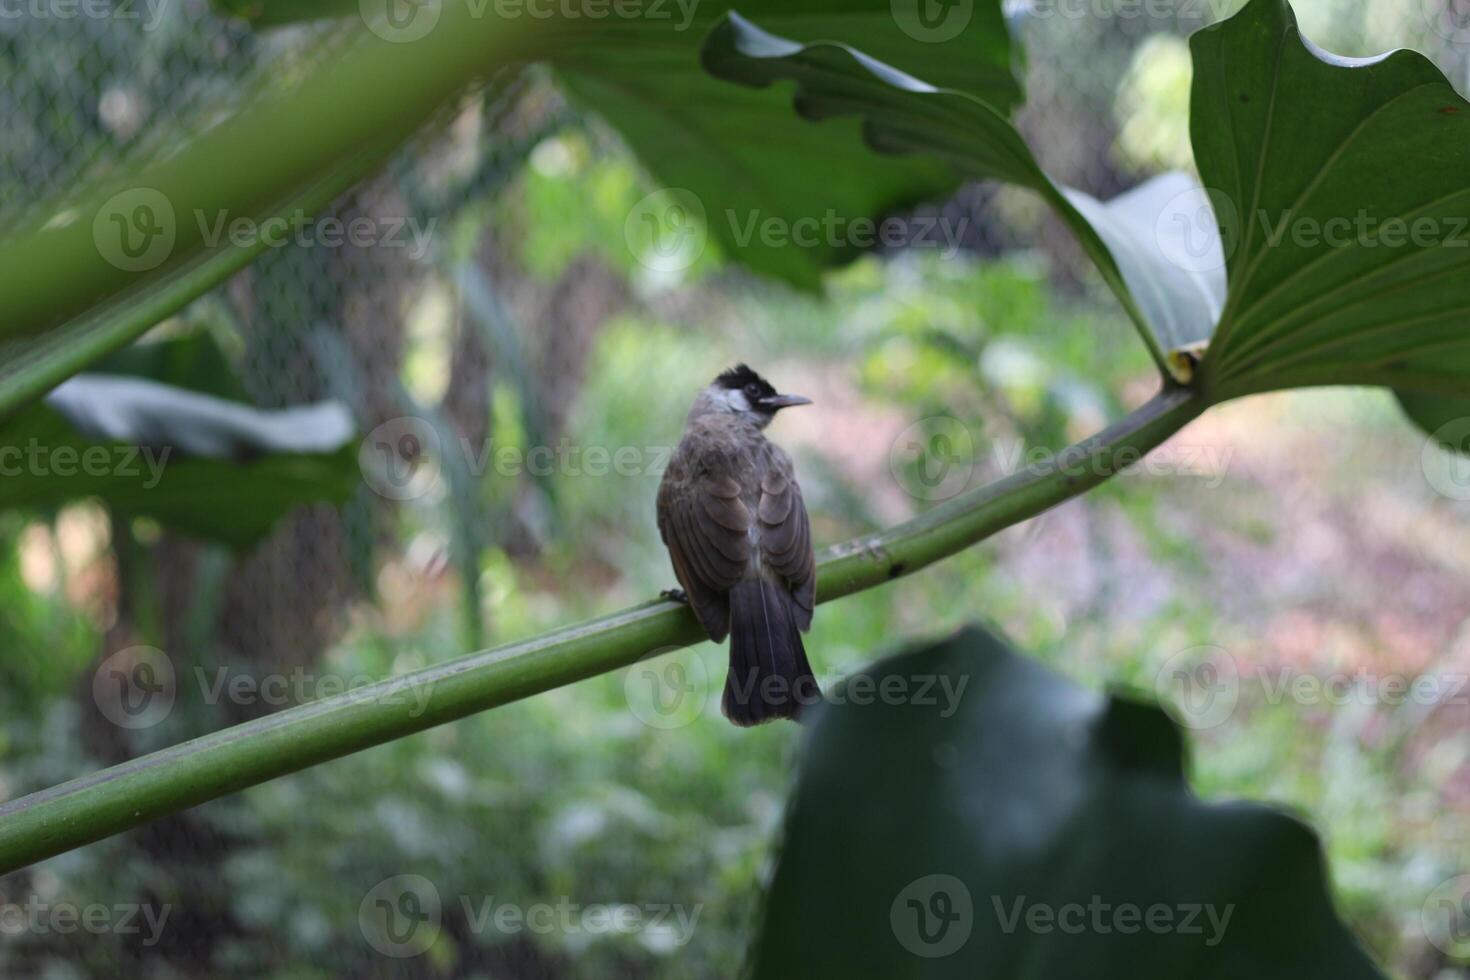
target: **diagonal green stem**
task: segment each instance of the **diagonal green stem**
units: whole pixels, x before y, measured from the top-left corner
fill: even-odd
[[[207,735],[0,805],[0,875],[226,794],[481,711],[630,664],[654,650],[698,642],[703,636],[689,609],[667,601],[656,601],[536,638],[473,654]],[[828,550],[820,564],[818,594],[822,601],[839,598],[918,570],[1096,486],[1164,441],[1203,411],[1204,401],[1186,389],[1168,387],[1152,400],[1101,433],[1058,454],[1051,462],[1035,465],[950,500],[895,528]]]

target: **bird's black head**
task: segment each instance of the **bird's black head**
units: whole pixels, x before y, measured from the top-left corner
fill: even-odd
[[[714,383],[727,390],[742,391],[753,405],[761,398],[777,395],[776,389],[748,366],[742,363],[723,372],[715,379]]]
[[[740,364],[721,373],[714,381],[712,387],[730,393],[728,400],[731,410],[747,412],[756,417],[757,423],[763,426],[782,408],[812,403],[803,396],[779,394],[773,386],[745,364]]]

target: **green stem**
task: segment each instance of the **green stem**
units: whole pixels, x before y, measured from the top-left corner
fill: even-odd
[[[0,806],[0,875],[160,817],[293,772],[490,708],[631,664],[652,651],[699,642],[703,635],[688,608],[666,601],[656,601],[536,638],[472,654],[331,698],[309,703],[146,755]],[[1170,387],[1118,423],[1056,457],[959,496],[894,529],[829,550],[820,564],[818,594],[822,601],[839,598],[913,572],[1095,486],[1167,439],[1203,411],[1203,402],[1185,389]]]

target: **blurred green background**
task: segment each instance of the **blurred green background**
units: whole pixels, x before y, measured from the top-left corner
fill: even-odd
[[[331,684],[385,676],[624,607],[674,584],[652,517],[658,467],[698,386],[740,359],[817,405],[783,415],[770,434],[796,455],[819,547],[900,521],[933,502],[907,447],[942,432],[957,456],[943,495],[1001,476],[1025,450],[1065,446],[1149,397],[1156,376],[1135,335],[1060,228],[1028,196],[979,184],[906,220],[908,246],[880,249],[830,279],[824,298],[753,279],[707,247],[691,266],[673,271],[640,249],[629,224],[652,185],[608,128],[567,102],[548,73],[504,74],[433,124],[384,172],[335,204],[335,218],[417,222],[430,246],[278,248],[147,339],[211,336],[252,401],[267,409],[339,398],[366,435],[408,417],[437,436],[413,495],[384,494],[368,469],[344,507],[302,507],[241,554],[84,501],[54,512],[0,511],[0,791],[6,799],[268,711]],[[166,907],[166,927],[151,931],[0,929],[0,972],[15,977],[717,977],[738,973],[771,857],[799,730],[790,724],[736,731],[717,712],[725,651],[705,643],[688,654],[578,684],[286,778],[49,861],[0,881],[5,903]],[[1341,909],[1376,957],[1404,977],[1470,976],[1424,937],[1420,912],[1438,883],[1470,870],[1468,689],[1431,704],[1283,696],[1283,676],[1463,676],[1470,671],[1470,510],[1426,480],[1427,450],[1384,393],[1332,390],[1257,398],[1210,412],[1139,469],[933,569],[821,608],[807,646],[818,673],[831,680],[897,643],[984,616],[1041,659],[1083,682],[1169,695],[1169,666],[1202,646],[1226,650],[1243,677],[1235,710],[1194,730],[1194,781],[1203,796],[1269,799],[1302,813],[1325,836]],[[9,214],[140,147],[167,121],[228,101],[248,74],[285,71],[310,48],[311,27],[255,34],[192,1],[103,16],[0,18],[0,214]],[[1053,176],[1105,198],[1164,168],[1189,167],[1187,34],[1230,10],[1187,0],[1176,5],[1052,4],[1013,11],[1029,57],[1024,131]],[[1430,3],[1305,1],[1295,4],[1308,37],[1347,55],[1412,45],[1462,81],[1470,62]],[[167,717],[137,729],[110,721],[93,684],[102,663],[140,644],[162,649],[178,683]],[[504,928],[475,915],[487,906],[676,907],[697,916],[691,928]],[[438,913],[395,957],[371,926],[375,896],[404,874]],[[633,449],[637,465],[600,476],[575,463],[497,466],[497,451],[565,446],[572,451]],[[210,693],[233,678],[285,680],[285,699]]]

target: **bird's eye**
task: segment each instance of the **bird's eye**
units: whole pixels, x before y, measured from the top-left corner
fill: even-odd
[[[746,394],[752,398],[758,398],[760,394],[760,388],[756,385],[752,383],[747,385],[744,390]]]

